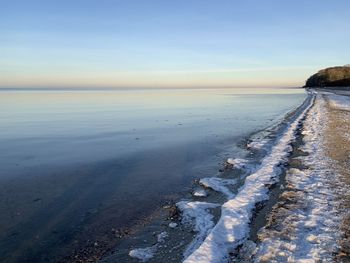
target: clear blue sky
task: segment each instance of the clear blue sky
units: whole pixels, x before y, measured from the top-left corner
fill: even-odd
[[[154,87],[184,87],[287,86],[302,85],[308,75],[323,67],[350,63],[350,0],[295,0],[291,1],[273,0],[224,1],[216,0],[164,0],[160,1],[144,0],[113,0],[61,0],[57,1],[13,0],[2,0],[0,12],[0,87],[17,86],[71,86]]]

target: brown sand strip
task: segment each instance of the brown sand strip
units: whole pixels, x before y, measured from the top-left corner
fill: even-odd
[[[329,102],[327,105],[327,111],[329,123],[328,123],[325,135],[328,156],[333,160],[333,169],[342,176],[345,190],[350,188],[350,111],[343,110],[332,107]],[[343,221],[342,228],[345,237],[340,241],[341,249],[339,256],[340,261],[346,262],[350,262],[350,213],[348,212]],[[350,212],[350,191],[345,191],[347,192],[341,193],[342,207],[340,208]]]

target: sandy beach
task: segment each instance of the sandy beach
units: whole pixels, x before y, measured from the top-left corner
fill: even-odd
[[[327,154],[332,161],[333,159],[333,168],[335,172],[342,175],[341,178],[342,186],[345,191],[340,193],[339,197],[342,205],[341,209],[348,212],[344,216],[342,220],[342,238],[340,242],[341,249],[338,255],[340,259],[344,260],[344,262],[350,262],[350,216],[349,212],[350,206],[350,192],[346,189],[349,189],[350,183],[350,131],[350,104],[343,105],[343,107],[334,104],[326,98],[327,102],[327,112],[329,123],[326,132],[326,136]],[[349,96],[348,101],[350,102],[350,92],[342,91],[336,92],[336,94]]]

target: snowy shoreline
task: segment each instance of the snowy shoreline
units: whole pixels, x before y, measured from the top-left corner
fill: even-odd
[[[204,262],[218,263],[228,261],[229,253],[234,251],[237,247],[243,243],[249,234],[249,224],[252,217],[253,211],[258,203],[268,199],[268,190],[269,186],[274,184],[278,178],[280,172],[279,165],[285,161],[290,151],[290,144],[295,138],[295,132],[302,119],[311,107],[314,99],[313,95],[309,94],[308,103],[305,108],[293,122],[288,127],[285,132],[271,151],[262,161],[260,168],[254,173],[250,175],[245,179],[245,183],[236,196],[235,196],[222,205],[221,213],[221,217],[218,222],[198,249],[194,251],[191,255],[184,260],[185,263]]]
[[[256,249],[254,257],[254,262],[335,262],[334,257],[340,249],[339,242],[343,237],[340,228],[343,215],[340,206],[338,193],[342,191],[341,177],[332,166],[332,160],[327,156],[326,131],[330,121],[327,115],[327,101],[331,107],[336,105],[333,94],[318,92],[315,99],[315,104],[307,115],[302,128],[303,142],[299,149],[308,155],[295,157],[302,163],[301,167],[288,169],[286,177],[286,188],[279,200],[269,215],[269,223],[259,233],[261,242]],[[347,106],[343,104],[335,106],[339,108]],[[343,98],[339,101],[349,100],[347,98]]]
[[[328,121],[326,114],[329,106],[344,111],[349,111],[350,98],[320,91],[310,90],[306,99],[285,124],[284,128],[267,152],[258,167],[249,167],[249,160],[229,158],[226,163],[229,169],[237,169],[245,172],[244,183],[236,190],[231,190],[239,184],[239,178],[212,177],[199,179],[197,190],[192,193],[194,200],[184,200],[176,204],[181,215],[180,220],[169,224],[174,226],[175,231],[185,231],[182,227],[193,229],[194,233],[192,242],[185,245],[181,240],[183,263],[268,262],[334,262],[334,257],[341,249],[339,242],[343,237],[344,233],[340,230],[344,215],[338,195],[345,187],[340,185],[341,175],[332,170],[332,163],[326,152],[325,137]],[[258,240],[254,243],[251,239],[251,222],[256,219],[257,207],[264,206],[274,190],[275,184],[281,189],[276,200],[270,200],[274,205],[267,210],[265,225],[257,232]],[[208,190],[216,192],[227,200],[222,203],[218,203],[208,195]],[[141,261],[159,262],[160,256],[155,259],[140,256]],[[220,210],[219,218],[215,219],[213,215],[213,209]],[[292,159],[300,164],[294,166],[289,163]],[[269,143],[265,140],[261,145]],[[282,178],[283,173],[283,182],[279,182]],[[296,140],[301,141],[296,144]]]

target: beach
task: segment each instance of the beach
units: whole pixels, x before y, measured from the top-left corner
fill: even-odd
[[[317,262],[347,262],[349,255],[348,203],[349,197],[349,156],[350,146],[348,137],[350,121],[349,114],[350,97],[336,95],[332,92],[317,90],[315,94],[315,101],[300,130],[302,139],[300,144],[296,145],[286,173],[284,190],[282,191],[276,204],[267,218],[267,225],[258,232],[259,244],[254,252],[254,258],[259,262],[283,261],[294,262],[306,261]]]
[[[332,103],[332,101],[328,100],[327,109],[328,119],[330,122],[327,128],[326,135],[326,142],[328,150],[328,155],[333,161],[333,168],[335,172],[342,175],[341,177],[342,189],[345,189],[339,193],[339,197],[341,200],[341,209],[347,211],[350,209],[350,194],[348,190],[350,185],[350,137],[349,133],[350,129],[350,92],[342,91],[334,92],[339,95],[344,95],[348,96],[343,103],[339,105]],[[350,216],[348,212],[342,219],[341,226],[342,233],[343,235],[340,244],[341,249],[338,255],[340,260],[349,261],[350,253]]]

